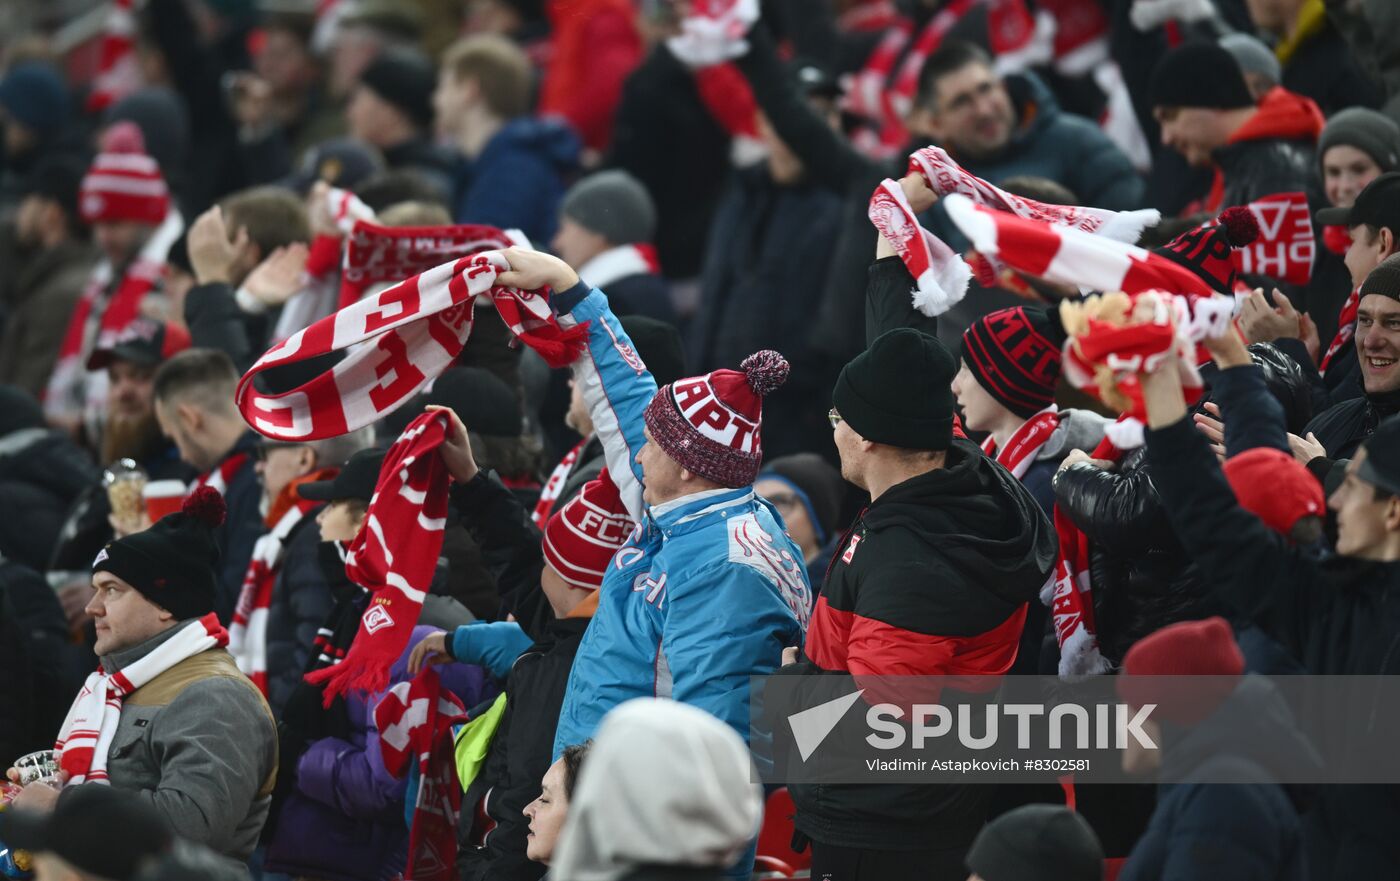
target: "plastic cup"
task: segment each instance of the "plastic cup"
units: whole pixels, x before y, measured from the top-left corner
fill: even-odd
[[[55,750],[44,750],[22,756],[15,761],[14,766],[19,772],[21,786],[25,786],[38,782],[58,787],[60,770]]]
[[[103,481],[113,515],[126,532],[133,532],[139,528],[143,510],[143,494],[147,481],[147,473],[131,459],[121,459],[109,466],[104,473]]]
[[[147,483],[144,488],[143,495],[149,520],[153,524],[165,516],[179,511],[187,494],[187,485],[177,480],[160,480]]]

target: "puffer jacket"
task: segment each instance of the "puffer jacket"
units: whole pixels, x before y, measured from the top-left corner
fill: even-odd
[[[635,697],[668,697],[703,709],[735,729],[747,742],[750,732],[749,677],[771,673],[780,666],[783,648],[801,643],[812,603],[801,551],[785,532],[780,514],[749,487],[699,492],[652,508],[642,502],[642,472],[635,455],[645,442],[643,412],[658,389],[601,292],[580,284],[554,299],[555,308],[588,325],[589,357],[580,358],[575,368],[608,460],[608,468],[638,528],[614,557],[602,584],[596,613],[584,636],[572,668],[554,739],[554,755],[593,736],[604,715],[617,704]]]
[[[312,743],[295,764],[296,785],[281,807],[263,866],[267,871],[339,881],[384,881],[403,872],[409,840],[402,807],[408,779],[396,779],[385,769],[373,711],[387,691],[367,695],[351,693],[331,711],[342,707],[348,722],[348,738],[327,737]],[[441,669],[443,688],[457,694],[469,708],[495,692],[486,686],[484,672],[478,667],[455,665]],[[390,687],[411,679],[407,667],[411,648],[434,631],[434,627],[416,626],[406,648],[390,670]]]
[[[1090,573],[1099,643],[1104,656],[1117,663],[1135,641],[1166,624],[1215,615],[1231,616],[1202,582],[1200,572],[1180,545],[1163,506],[1143,448],[1127,451],[1114,471],[1104,471],[1084,462],[1059,471],[1053,482],[1056,504],[1090,538]],[[1271,396],[1284,407],[1289,432],[1300,433],[1310,417],[1311,393],[1303,372],[1292,360],[1267,343],[1250,346],[1251,357],[1262,368]],[[1273,654],[1263,647],[1250,660],[1253,671],[1276,667]],[[1202,370],[1207,382],[1217,374],[1213,366]]]

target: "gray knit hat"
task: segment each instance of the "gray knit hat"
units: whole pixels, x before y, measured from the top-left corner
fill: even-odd
[[[1369,155],[1384,172],[1400,170],[1400,125],[1380,112],[1363,107],[1353,107],[1338,112],[1328,120],[1319,138],[1317,154],[1320,163],[1329,148],[1340,145],[1352,146]]]
[[[1220,46],[1225,49],[1233,56],[1243,72],[1263,75],[1276,85],[1281,82],[1282,74],[1281,65],[1276,54],[1261,41],[1251,35],[1242,33],[1232,33],[1221,37],[1218,41]]]
[[[590,175],[576,184],[565,194],[561,206],[562,214],[584,227],[602,236],[614,245],[649,243],[653,237],[656,221],[656,211],[653,200],[642,183],[625,171],[611,170]]]

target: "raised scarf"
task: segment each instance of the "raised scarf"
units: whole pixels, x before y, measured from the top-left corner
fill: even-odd
[[[407,862],[403,877],[424,881],[456,881],[456,829],[463,791],[456,768],[453,726],[467,721],[467,711],[458,696],[442,688],[438,671],[429,666],[410,682],[403,682],[391,688],[373,711],[385,770],[398,779],[414,772],[410,792],[414,795]]]
[[[531,515],[532,523],[542,531],[553,511],[554,504],[558,500],[567,479],[577,461],[582,450],[591,438],[585,437],[578,442],[561,460],[551,473],[541,489],[539,497]]]
[[[69,774],[68,786],[90,782],[108,783],[107,765],[108,755],[118,724],[123,699],[175,665],[197,654],[228,644],[228,634],[219,623],[216,615],[212,613],[184,624],[178,632],[148,654],[119,671],[108,674],[100,667],[88,677],[65,718],[54,747],[60,767]]]
[[[1039,450],[1049,439],[1059,424],[1060,417],[1054,404],[1027,420],[1012,434],[1004,448],[999,449],[993,437],[989,435],[982,443],[983,452],[1005,468],[1018,480],[1022,479],[1035,460]]]
[[[1344,303],[1338,317],[1338,330],[1323,356],[1320,363],[1320,370],[1325,374],[1334,359],[1339,353],[1348,348],[1354,336],[1358,316],[1360,295],[1359,287],[1353,289]]]
[[[132,0],[112,0],[107,10],[99,45],[96,74],[84,108],[90,113],[97,113],[116,101],[132,93],[144,83],[136,51],[136,39],[138,28]]]
[[[266,696],[268,692],[267,657],[267,625],[272,596],[282,564],[287,539],[307,513],[318,506],[319,502],[303,499],[295,494],[295,487],[303,483],[332,479],[337,471],[333,469],[325,469],[292,482],[278,499],[280,503],[269,516],[270,530],[255,543],[229,629],[229,650],[238,666]]]
[[[372,424],[395,410],[456,361],[470,335],[476,298],[489,296],[504,323],[553,367],[567,366],[585,349],[587,330],[583,324],[565,330],[558,325],[543,292],[520,291],[495,285],[498,273],[509,268],[500,252],[486,252],[437,266],[354,303],[287,338],[264,354],[240,380],[235,399],[245,421],[261,434],[277,440],[303,442],[341,435]],[[267,369],[340,350],[350,350],[344,360],[296,389],[277,395],[262,394],[254,387],[253,378]]]
[[[688,67],[697,70],[719,65],[741,56],[749,50],[745,35],[760,16],[759,0],[695,0],[680,24],[680,32],[666,40],[666,45],[675,57]],[[745,100],[752,104],[751,92]],[[747,83],[743,90],[747,94]]]
[[[375,693],[388,687],[390,669],[406,647],[431,582],[441,550],[448,503],[449,474],[437,450],[446,438],[447,418],[437,411],[419,415],[387,451],[365,521],[346,554],[346,573],[351,581],[368,589],[373,596],[361,619],[353,644],[342,663],[306,675],[307,683],[326,686],[323,700],[326,706],[346,690]]]
[[[508,232],[486,225],[460,225],[405,227],[387,227],[359,217],[352,225],[346,240],[338,308],[342,309],[360,300],[367,288],[377,283],[396,282],[446,263],[487,251],[529,244],[518,231]]]

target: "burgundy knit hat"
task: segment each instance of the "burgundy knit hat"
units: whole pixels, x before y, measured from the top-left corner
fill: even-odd
[[[634,526],[606,467],[598,477],[585,485],[583,489],[550,518],[545,525],[542,548],[545,561],[572,587],[594,591],[600,587],[613,554],[625,543]]]
[[[1116,683],[1119,696],[1130,705],[1138,707],[1157,704],[1153,716],[1187,727],[1195,725],[1215,711],[1234,690],[1244,672],[1244,659],[1229,624],[1220,616],[1203,620],[1178,622],[1158,630],[1135,643],[1124,656],[1121,673]],[[1150,677],[1174,677],[1156,683]]]
[[[702,376],[681,379],[659,389],[645,411],[644,420],[652,438],[664,452],[686,470],[731,489],[747,486],[755,482],[762,458],[760,435],[762,398],[784,384],[790,368],[787,361],[776,351],[762,350],[743,360],[740,371],[721,369]]]
[[[1251,512],[1273,530],[1287,537],[1301,518],[1308,516],[1323,516],[1326,504],[1323,488],[1307,468],[1293,457],[1277,449],[1260,447],[1250,449],[1226,460],[1223,470],[1242,507]]]
[[[1220,215],[1216,225],[1200,227],[1182,234],[1164,246],[1153,249],[1153,253],[1163,256],[1195,274],[1215,292],[1233,295],[1238,273],[1232,258],[1233,249],[1246,246],[1255,241],[1259,233],[1258,223],[1250,209],[1240,206],[1226,208]]]
[[[1055,387],[1061,371],[1063,334],[1047,310],[1034,307],[1014,307],[993,312],[974,321],[962,336],[962,356],[970,371],[984,389],[995,399],[1013,413],[1026,419],[1053,403]]]
[[[125,121],[112,125],[104,136],[101,149],[81,182],[79,204],[83,222],[90,224],[99,222],[130,221],[158,226],[164,219],[170,207],[170,195],[156,160],[147,154],[140,129],[133,122]]]

